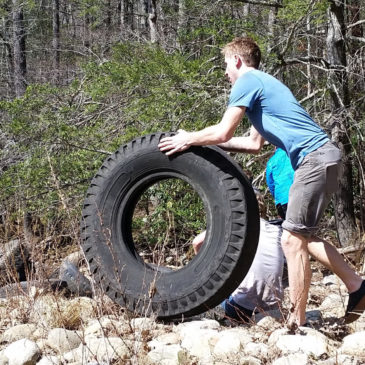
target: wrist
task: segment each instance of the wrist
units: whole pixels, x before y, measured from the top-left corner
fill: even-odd
[[[187,132],[187,144],[189,147],[195,144],[196,142],[197,144],[196,132]]]

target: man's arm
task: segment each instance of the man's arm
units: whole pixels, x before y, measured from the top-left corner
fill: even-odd
[[[270,164],[268,161],[266,168],[266,181],[271,194],[275,201],[275,186],[273,177],[272,173],[272,169]]]
[[[218,144],[218,146],[229,152],[237,152],[257,154],[259,153],[265,141],[263,137],[259,133],[252,125],[249,133],[251,134],[247,137],[232,137],[228,142]]]
[[[193,145],[214,145],[224,143],[231,139],[236,129],[244,116],[245,111],[245,107],[229,107],[226,111],[220,123],[217,124],[196,132],[188,132],[181,130],[175,136],[162,138],[158,146],[161,151],[166,152],[166,155],[170,155],[174,153],[183,151]]]

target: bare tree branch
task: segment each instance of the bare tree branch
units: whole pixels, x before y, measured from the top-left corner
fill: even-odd
[[[229,0],[232,2],[237,2],[249,4],[256,5],[272,7],[279,8],[283,8],[283,5],[277,2],[256,1],[252,0]]]
[[[316,90],[299,101],[300,105],[301,104],[311,99],[317,95],[318,93],[323,92],[324,89],[318,89]]]
[[[325,65],[329,67],[329,63],[322,57],[314,56],[304,56],[300,57],[296,57],[292,58],[284,59],[284,63],[287,65],[290,65],[300,63],[306,63],[311,62],[320,63]]]
[[[348,35],[347,38],[352,40],[357,41],[364,43],[365,43],[365,38],[363,37],[359,37]]]
[[[360,20],[354,23],[347,26],[347,29],[352,29],[350,28],[355,27],[361,24],[365,23],[365,19],[361,20]]]

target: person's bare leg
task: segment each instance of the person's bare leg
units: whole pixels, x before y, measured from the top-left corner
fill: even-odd
[[[308,245],[308,250],[310,255],[335,274],[343,281],[349,293],[354,292],[360,288],[363,279],[347,264],[339,252],[328,242],[317,237],[312,237]]]
[[[193,247],[194,251],[195,254],[199,254],[198,253],[200,249],[200,248],[204,241],[206,233],[206,231],[203,231],[194,238],[192,242]]]
[[[306,320],[305,312],[311,278],[311,271],[307,243],[307,239],[300,235],[284,230],[283,233],[281,243],[287,262],[289,281],[289,293],[291,304],[291,314],[289,320],[289,324],[295,323],[299,326],[304,324]]]

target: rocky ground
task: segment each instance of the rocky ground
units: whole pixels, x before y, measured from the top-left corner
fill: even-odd
[[[210,364],[222,365],[227,364],[291,364],[295,365],[308,364],[365,364],[365,315],[351,325],[346,325],[337,319],[343,315],[347,299],[345,287],[336,278],[318,268],[314,270],[307,315],[311,327],[301,327],[292,334],[287,328],[281,312],[259,313],[249,325],[230,323],[218,308],[209,311],[201,316],[174,323],[162,323],[150,318],[138,318],[116,306],[105,296],[94,298],[81,297],[68,299],[59,294],[55,295],[35,287],[31,287],[26,294],[0,300],[0,364],[19,365],[44,364],[163,364],[167,365]]]

